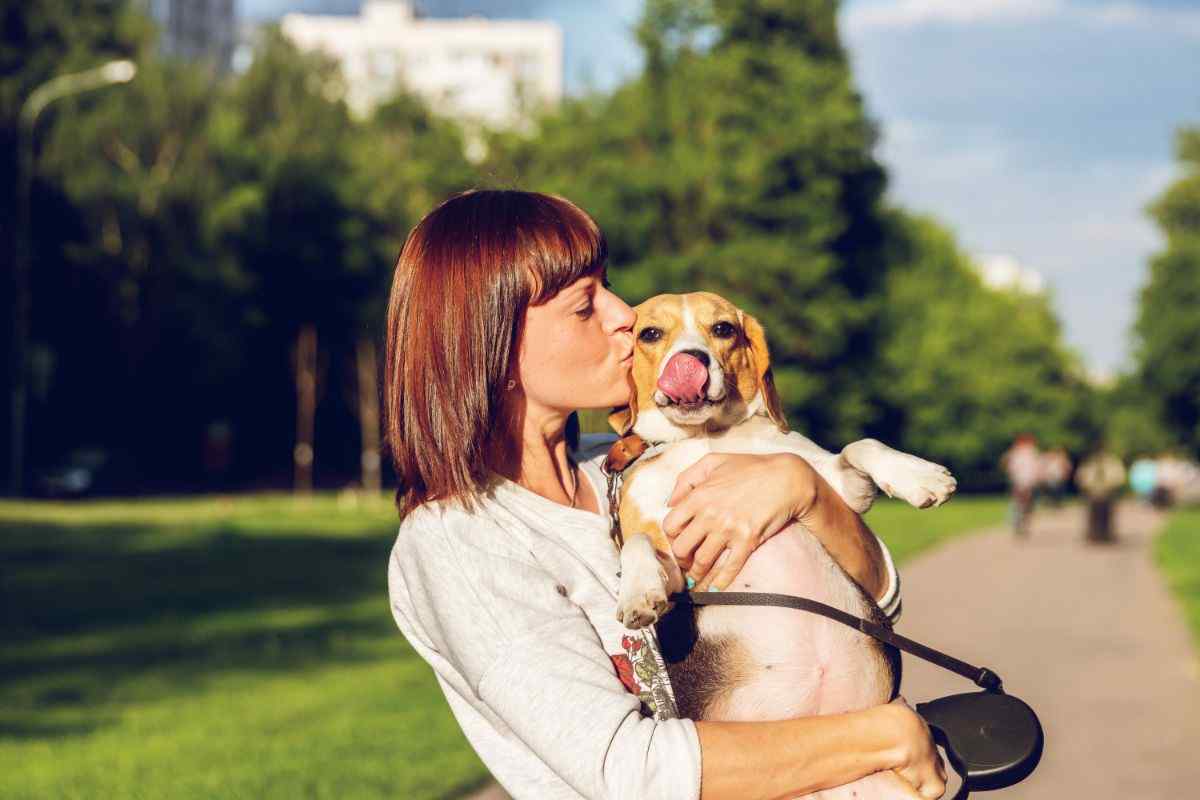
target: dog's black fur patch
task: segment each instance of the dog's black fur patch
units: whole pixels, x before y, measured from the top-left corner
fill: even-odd
[[[680,717],[701,721],[715,702],[742,682],[747,665],[736,637],[699,638],[697,626],[697,614],[705,612],[687,603],[677,603],[658,623],[657,632]]]

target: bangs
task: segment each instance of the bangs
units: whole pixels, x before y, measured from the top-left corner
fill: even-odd
[[[560,291],[581,278],[595,273],[603,268],[607,259],[607,242],[595,222],[574,204],[554,196],[520,194],[520,200],[534,207],[514,209],[516,264],[525,268],[531,280],[528,302],[532,305],[544,304]]]

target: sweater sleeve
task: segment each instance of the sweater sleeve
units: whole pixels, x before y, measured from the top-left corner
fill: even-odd
[[[902,611],[902,604],[900,590],[900,577],[891,553],[885,542],[878,534],[874,534],[879,544],[883,559],[885,572],[888,579],[887,588],[883,594],[878,598],[877,603],[883,613],[893,624],[898,621]]]
[[[563,586],[528,554],[521,554],[502,541],[478,546],[438,528],[439,520],[425,521],[419,536],[400,537],[389,570],[389,585],[396,622],[449,687],[468,702],[501,734],[518,739],[561,779],[585,798],[642,798],[694,800],[699,797],[700,745],[694,722],[683,719],[658,721],[642,716],[640,699],[626,691],[599,637],[581,608],[571,602]]]

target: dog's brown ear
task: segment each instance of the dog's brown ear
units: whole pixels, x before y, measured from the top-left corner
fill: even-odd
[[[758,390],[761,395],[769,417],[784,433],[789,429],[779,396],[774,384],[769,353],[764,332],[757,320],[748,314],[741,313],[743,328],[749,344],[757,377]]]
[[[631,372],[629,376],[630,398],[629,405],[614,408],[608,417],[609,424],[619,436],[624,436],[631,431],[636,421],[638,401],[636,383]]]

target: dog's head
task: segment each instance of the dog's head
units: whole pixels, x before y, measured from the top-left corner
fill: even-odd
[[[723,298],[707,291],[682,295],[657,295],[636,307],[635,346],[631,380],[633,388],[630,406],[617,409],[609,416],[609,423],[622,435],[633,431],[649,441],[676,441],[693,435],[701,430],[718,431],[735,425],[757,413],[764,413],[782,430],[788,430],[771,374],[770,361],[764,334],[759,322]]]

